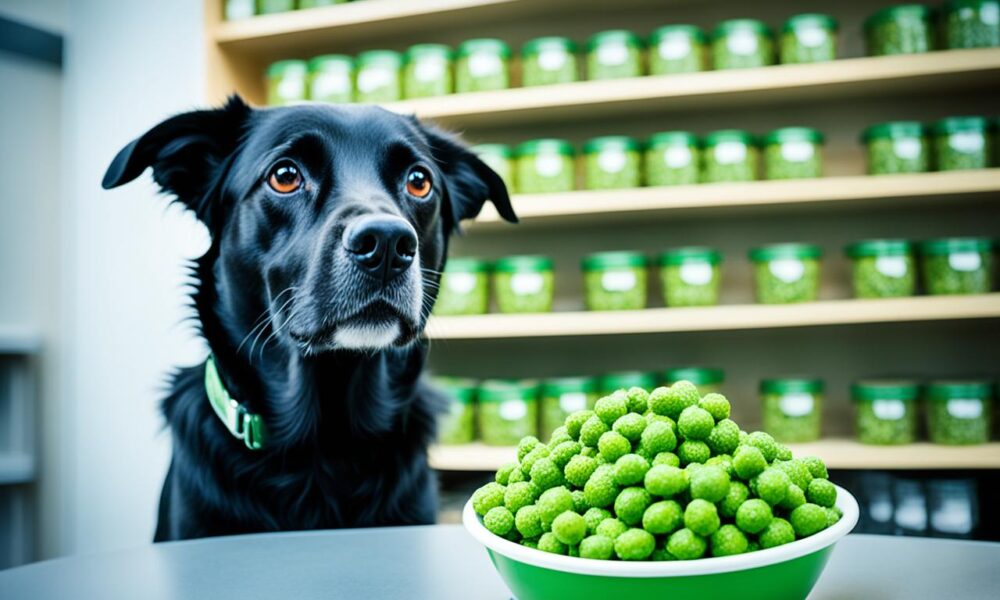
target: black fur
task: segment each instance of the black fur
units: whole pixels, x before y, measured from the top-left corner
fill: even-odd
[[[211,249],[193,265],[193,308],[229,393],[264,418],[270,434],[264,449],[252,452],[230,434],[213,413],[204,390],[204,365],[180,369],[162,409],[172,433],[173,456],[161,497],[155,541],[266,531],[431,523],[436,515],[436,485],[426,457],[441,399],[421,379],[427,349],[419,337],[434,300],[449,238],[461,219],[474,217],[488,198],[508,221],[516,222],[503,181],[456,140],[409,118],[371,107],[303,106],[255,111],[234,96],[223,108],[182,114],[160,124],[124,148],[109,166],[102,185],[108,189],[134,180],[149,166],[159,187],[190,209],[210,229]],[[404,218],[417,232],[419,261],[408,272],[383,285],[358,270],[341,248],[345,228],[361,215],[388,215]],[[353,326],[379,326],[398,322],[398,337],[375,348],[344,348],[336,334]],[[278,195],[266,183],[271,168],[281,159],[293,159],[303,173],[305,185],[294,194]],[[416,201],[400,183],[413,165],[422,165],[433,175],[434,189],[428,200]]]

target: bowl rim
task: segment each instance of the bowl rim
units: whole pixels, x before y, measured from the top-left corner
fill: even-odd
[[[727,557],[710,557],[686,561],[639,561],[631,562],[591,559],[558,555],[526,547],[497,536],[485,528],[474,510],[470,498],[463,510],[463,523],[467,531],[487,548],[515,561],[542,568],[584,575],[642,578],[705,575],[752,569],[772,565],[808,555],[832,545],[854,529],[859,517],[859,507],[855,498],[846,489],[835,485],[837,492],[836,506],[844,512],[841,519],[834,525],[809,537],[776,547]]]

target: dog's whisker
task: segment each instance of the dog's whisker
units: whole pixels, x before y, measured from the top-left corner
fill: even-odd
[[[268,327],[273,325],[275,316],[279,315],[287,306],[295,300],[296,296],[293,292],[286,301],[275,311],[273,311],[268,319],[265,323],[265,327],[261,328],[255,337],[250,349],[249,354],[251,365],[253,364],[254,351],[257,343],[264,331],[266,331]]]

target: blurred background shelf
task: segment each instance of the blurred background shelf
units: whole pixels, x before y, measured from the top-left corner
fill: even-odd
[[[4,453],[0,455],[0,485],[6,485],[27,483],[35,480],[35,462],[33,457],[27,454],[11,453]]]

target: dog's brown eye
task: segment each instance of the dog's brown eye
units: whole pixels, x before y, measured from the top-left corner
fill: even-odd
[[[428,196],[432,189],[432,185],[430,173],[425,169],[421,167],[415,167],[409,171],[406,181],[406,188],[408,193],[418,198],[424,198]]]
[[[302,184],[302,176],[297,166],[293,163],[289,161],[283,161],[273,167],[268,178],[268,184],[274,191],[284,194],[292,193],[300,188]]]

